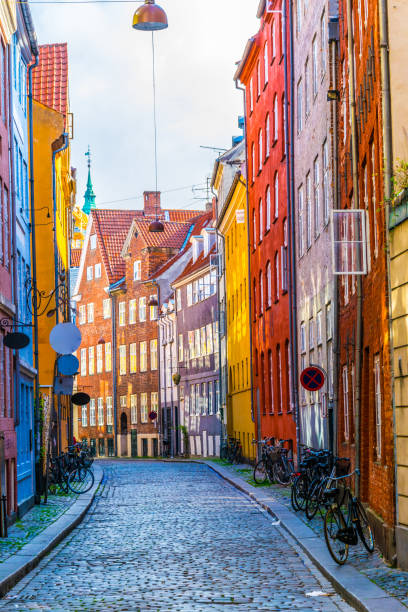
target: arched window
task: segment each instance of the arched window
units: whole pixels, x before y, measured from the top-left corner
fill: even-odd
[[[257,239],[256,217],[256,212],[254,208],[253,213],[253,247],[254,251],[256,249]]]
[[[259,159],[259,170],[260,172],[262,168],[263,158],[263,144],[262,129],[259,130],[258,141],[258,145],[259,153],[258,151]]]
[[[274,262],[274,282],[275,300],[278,301],[279,299],[279,257],[278,252],[275,253]]]
[[[269,65],[268,61],[269,57],[268,50],[268,44],[269,43],[265,42],[264,51],[264,84],[266,85],[268,82],[268,71]]]
[[[271,31],[272,51],[272,61],[276,56],[276,34],[275,21],[273,21],[271,27]]]
[[[275,95],[274,100],[273,112],[274,114],[274,141],[278,141],[279,125],[279,119],[278,104],[278,100],[277,95]]]
[[[274,413],[274,378],[273,367],[272,352],[270,349],[268,352],[268,382],[270,398],[270,402],[269,413],[272,414]]]
[[[271,265],[270,261],[268,261],[266,267],[266,304],[269,308],[272,304],[272,286],[271,269]]]
[[[266,205],[266,231],[270,229],[271,225],[271,200],[270,189],[269,184],[266,189],[265,199]]]
[[[259,203],[259,241],[262,241],[263,235],[263,221],[264,223],[263,214],[263,205],[262,198],[260,198]]]
[[[275,172],[274,183],[274,218],[277,219],[279,214],[279,181],[278,172]]]
[[[278,409],[278,413],[282,413],[282,382],[281,351],[279,343],[276,349],[276,366],[277,374],[276,378],[277,382],[277,397]]]
[[[269,157],[270,151],[270,119],[269,112],[266,116],[265,127],[265,158]]]
[[[252,143],[251,150],[251,155],[252,173],[252,182],[256,181],[255,180],[255,145],[256,144]]]
[[[262,271],[260,271],[259,276],[259,314],[263,313],[264,298],[263,285],[263,275]]]
[[[256,320],[257,312],[257,297],[256,284],[256,280],[254,277],[253,284],[253,302],[252,306],[253,312],[253,319]]]
[[[263,414],[267,414],[266,413],[265,382],[265,371],[264,354],[262,351],[261,356],[261,401]]]
[[[258,59],[257,66],[257,97],[258,99],[260,95],[261,81],[261,71],[260,62]]]

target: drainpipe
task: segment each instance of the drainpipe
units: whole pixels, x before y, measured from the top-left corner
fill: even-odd
[[[116,336],[116,295],[112,292],[110,292],[110,296],[112,301],[112,392],[113,396],[114,422],[114,456],[117,457],[118,456],[117,441],[117,356],[116,351],[117,347]]]
[[[356,119],[355,78],[354,51],[353,25],[352,22],[352,0],[347,0],[347,13],[349,80],[348,84],[349,88],[349,100],[351,124],[352,173],[354,209],[359,209],[358,157],[358,149]],[[362,292],[362,280],[361,275],[357,275],[357,296],[356,319],[355,360],[356,375],[355,386],[355,468],[359,470],[360,466],[360,421],[361,401],[362,337],[363,333],[362,306],[363,297]],[[360,488],[360,477],[357,473],[355,480],[355,492],[358,497]]]
[[[381,70],[381,77],[383,130],[384,163],[383,172],[384,180],[385,220],[386,230],[385,234],[388,300],[389,319],[388,317],[390,348],[391,392],[393,416],[394,456],[394,476],[396,525],[398,523],[399,514],[398,506],[397,448],[396,423],[395,392],[394,353],[392,318],[390,245],[389,241],[390,235],[389,223],[390,205],[392,194],[393,156],[392,135],[392,120],[390,78],[389,49],[387,0],[380,0],[379,5],[380,54]]]
[[[225,377],[225,403],[226,415],[223,414],[221,393],[222,371],[222,367],[221,336],[221,312],[219,300],[219,281],[217,281],[217,309],[218,331],[218,348],[219,394],[218,398],[219,402],[218,408],[221,418],[221,426],[220,447],[222,447],[225,437],[226,421],[228,413],[227,411],[228,393],[228,376]],[[217,243],[217,249],[219,255],[218,242],[218,238],[221,238],[223,257],[225,260],[225,236],[216,229]],[[225,267],[223,264],[224,292],[224,303],[226,296],[226,288]],[[224,337],[226,337],[226,318],[224,315]],[[225,347],[225,353],[226,355],[225,364],[227,364],[227,347]],[[217,198],[216,194],[212,190],[214,197]]]
[[[246,191],[246,210],[247,232],[247,236],[248,254],[247,258],[248,272],[248,306],[250,346],[250,359],[251,407],[251,417],[254,422],[254,406],[253,363],[253,342],[252,319],[251,265],[250,248],[250,224],[249,201],[248,172],[247,131],[246,88],[238,86],[238,79],[235,83],[237,89],[243,91],[244,121],[245,155],[245,159],[246,179],[245,183]],[[257,425],[257,440],[261,441],[261,423],[260,406],[257,402],[257,417],[256,421]],[[261,454],[260,443],[257,443],[257,460]]]

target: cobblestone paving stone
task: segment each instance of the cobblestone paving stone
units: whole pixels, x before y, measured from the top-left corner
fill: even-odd
[[[384,561],[380,552],[376,550],[371,555],[366,552],[362,545],[350,548],[348,563],[365,575],[373,582],[383,589],[390,595],[395,597],[403,604],[408,607],[408,572],[399,570],[388,566]],[[292,510],[290,498],[290,489],[271,484],[273,485],[262,486],[262,493],[281,503]],[[321,537],[323,546],[325,547],[323,527],[323,521],[318,515],[310,521],[302,511],[295,514],[318,535]],[[257,486],[253,480],[252,476],[253,470],[247,466],[232,466],[223,462],[219,462],[221,466],[228,469],[236,475],[242,476],[245,481],[254,486]]]
[[[16,521],[8,530],[8,537],[0,540],[0,564],[20,550],[36,536],[68,510],[77,498],[77,495],[73,493],[61,496],[53,495],[49,495],[47,504],[36,505],[25,514],[22,519]]]
[[[119,461],[103,462],[105,476],[89,512],[82,524],[7,595],[0,603],[0,609],[14,610],[91,611],[205,611],[232,609],[266,611],[300,610],[304,612],[321,611],[352,610],[297,547],[290,540],[267,513],[205,466],[197,464]]]

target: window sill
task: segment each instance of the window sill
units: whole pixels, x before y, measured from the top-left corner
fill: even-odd
[[[275,216],[273,220],[273,224],[275,224],[278,220],[279,217],[277,216]]]
[[[265,165],[269,159],[269,152],[265,157],[263,163]]]
[[[278,141],[278,140],[279,139],[275,138],[272,143],[272,148],[273,148],[277,145]]]
[[[267,311],[271,310],[272,305],[270,304],[268,304],[265,309]]]
[[[279,298],[275,298],[274,303],[274,304],[278,304],[279,302]]]

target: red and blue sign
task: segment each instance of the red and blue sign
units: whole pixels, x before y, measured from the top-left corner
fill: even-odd
[[[323,387],[325,380],[325,373],[322,369],[317,366],[309,366],[303,370],[300,376],[300,381],[303,387],[307,390],[312,392],[319,391]]]

